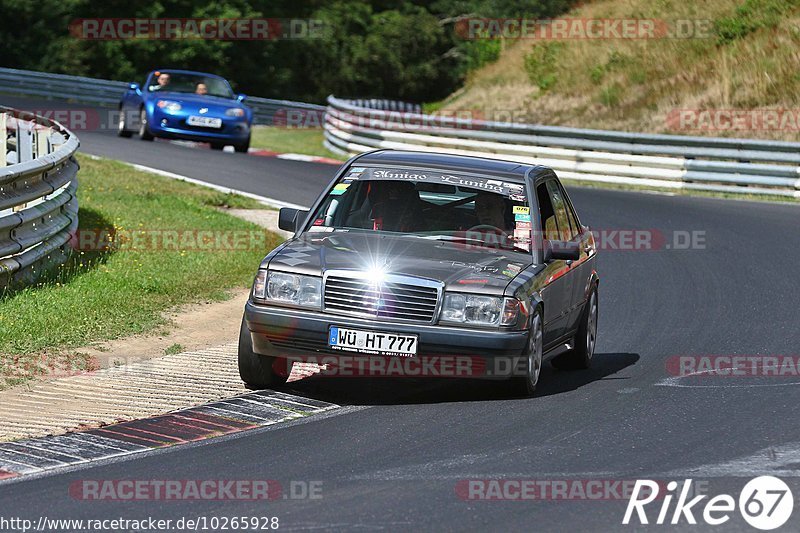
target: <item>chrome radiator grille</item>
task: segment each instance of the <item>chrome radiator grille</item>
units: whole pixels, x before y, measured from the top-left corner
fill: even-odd
[[[324,309],[329,312],[381,318],[430,322],[434,320],[438,306],[441,289],[441,284],[426,279],[392,275],[387,275],[380,281],[372,281],[356,273],[339,274],[332,271],[326,277],[324,292]]]

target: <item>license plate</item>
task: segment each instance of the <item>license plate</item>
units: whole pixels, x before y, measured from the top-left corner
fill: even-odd
[[[222,124],[222,119],[218,118],[207,117],[197,116],[189,116],[186,122],[190,125],[200,127],[216,128],[220,128]]]
[[[329,340],[328,344],[331,349],[388,356],[413,356],[417,354],[418,340],[417,335],[401,334],[360,330],[348,329],[335,326],[331,326],[329,332]]]

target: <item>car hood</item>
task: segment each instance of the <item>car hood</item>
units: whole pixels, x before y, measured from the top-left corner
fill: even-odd
[[[333,269],[360,270],[380,268],[389,273],[420,277],[442,281],[448,289],[491,294],[502,294],[509,282],[533,262],[528,254],[506,250],[473,246],[469,247],[459,243],[446,242],[408,236],[401,236],[364,232],[336,232],[329,233],[308,232],[289,242],[268,256],[262,267],[304,274],[317,275]]]
[[[149,99],[156,101],[160,99],[170,100],[180,103],[182,106],[195,108],[206,107],[221,109],[238,108],[246,109],[238,100],[206,95],[199,95],[188,93],[164,91],[150,93]]]

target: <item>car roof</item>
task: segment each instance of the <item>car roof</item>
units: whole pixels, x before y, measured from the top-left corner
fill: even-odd
[[[505,179],[523,181],[526,175],[530,173],[534,176],[551,169],[547,167],[480,157],[401,150],[377,150],[363,154],[352,161],[352,164],[365,165],[396,165],[469,172],[484,174],[501,177]]]

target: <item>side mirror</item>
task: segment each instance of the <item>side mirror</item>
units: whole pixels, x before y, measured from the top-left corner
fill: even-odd
[[[140,85],[139,87],[138,83],[132,82],[130,83],[129,84],[129,89],[135,91],[139,91],[140,89]]]
[[[278,225],[281,230],[292,232],[294,233],[298,231],[305,220],[306,216],[308,215],[308,211],[300,210],[292,208],[280,208],[279,215]]]
[[[576,261],[580,259],[580,245],[578,242],[570,241],[548,241],[549,246],[546,246],[545,255],[545,260],[555,260]]]
[[[236,98],[237,101],[241,103],[242,102],[244,102],[247,98],[248,97],[244,94],[238,94]]]

